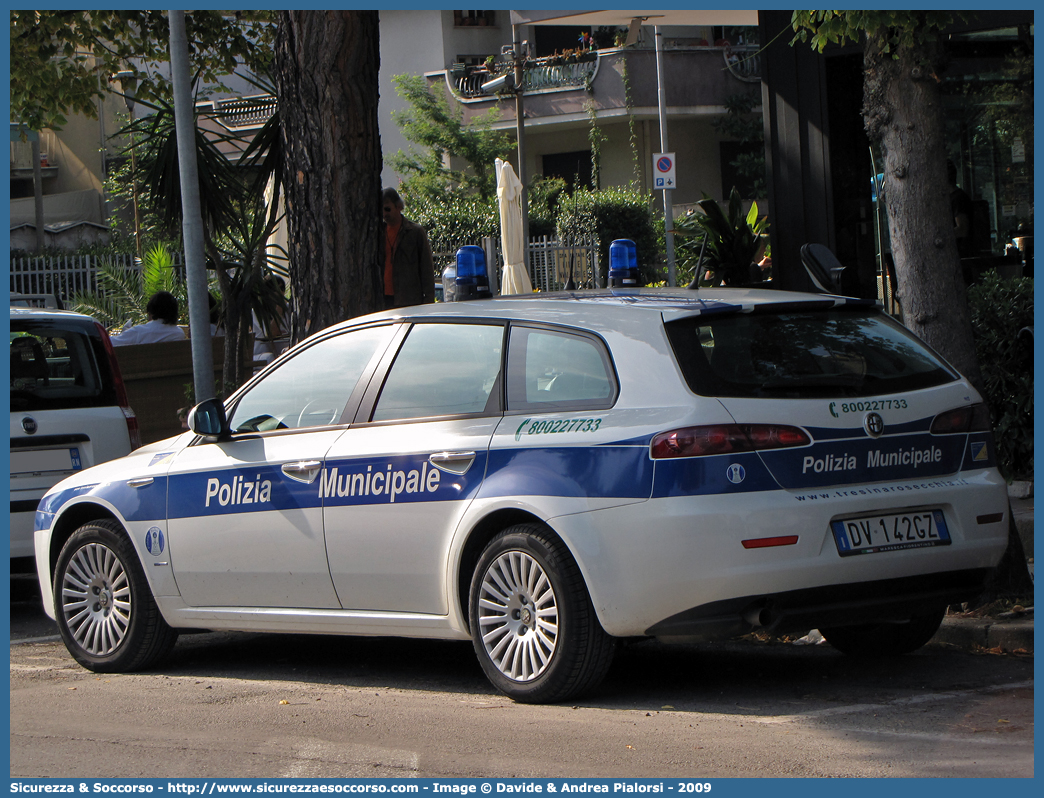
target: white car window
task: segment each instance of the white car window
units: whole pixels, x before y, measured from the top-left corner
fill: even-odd
[[[365,368],[380,346],[386,343],[391,333],[392,327],[384,326],[350,331],[318,342],[300,351],[265,377],[239,400],[229,421],[232,432],[258,431],[319,426],[338,423],[345,406]]]
[[[492,396],[501,367],[504,327],[500,325],[426,323],[414,325],[396,358],[378,401],[372,420],[378,421],[479,413],[484,412],[491,400],[496,403],[498,397]]]

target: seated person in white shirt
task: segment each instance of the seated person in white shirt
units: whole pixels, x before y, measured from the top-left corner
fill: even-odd
[[[158,291],[150,298],[146,306],[146,311],[150,319],[147,323],[127,328],[120,333],[111,337],[112,345],[119,346],[181,340],[185,340],[185,334],[178,325],[178,304],[176,298],[167,291]]]

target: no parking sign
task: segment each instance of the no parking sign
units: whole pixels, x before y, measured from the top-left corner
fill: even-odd
[[[674,153],[659,153],[653,155],[654,177],[654,189],[672,189],[676,188],[676,165]]]

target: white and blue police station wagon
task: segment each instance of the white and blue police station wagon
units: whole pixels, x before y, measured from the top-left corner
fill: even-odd
[[[591,689],[607,672],[618,637],[712,638],[816,628],[842,653],[866,656],[910,653],[934,636],[948,604],[973,597],[1005,549],[1008,528],[1006,484],[997,470],[987,410],[966,379],[872,303],[814,294],[729,288],[692,290],[616,289],[429,305],[374,314],[323,330],[289,351],[223,403],[204,401],[189,413],[190,431],[61,481],[41,500],[35,521],[35,554],[46,606],[74,659],[95,672],[150,668],[171,651],[180,629],[469,639],[495,688],[521,702],[555,702]]]

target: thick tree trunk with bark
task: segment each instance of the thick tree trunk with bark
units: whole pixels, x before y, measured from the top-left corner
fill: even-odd
[[[940,41],[937,34],[912,47],[896,46],[892,52],[883,52],[881,43],[886,37],[870,35],[864,49],[864,121],[870,140],[881,147],[884,157],[884,194],[904,324],[946,358],[984,395],[983,382],[975,350],[966,292],[958,255],[945,166],[944,117],[936,71]],[[980,603],[1005,595],[1022,595],[1032,588],[1022,545],[1013,520],[1009,530],[1008,551],[992,574]]]
[[[381,217],[380,198],[382,161],[378,125],[379,28],[377,11],[286,11],[281,13],[275,51],[275,68],[285,159],[283,180],[287,213],[295,342],[333,323],[383,308],[383,289],[376,266]]]
[[[945,166],[944,120],[938,80],[933,65],[936,61],[929,45],[911,48],[898,48],[892,53],[882,53],[876,39],[870,39],[865,48],[864,120],[870,139],[881,147],[884,157],[884,194],[904,324],[939,352],[981,391],[982,378],[976,357],[965,288],[958,255]]]

